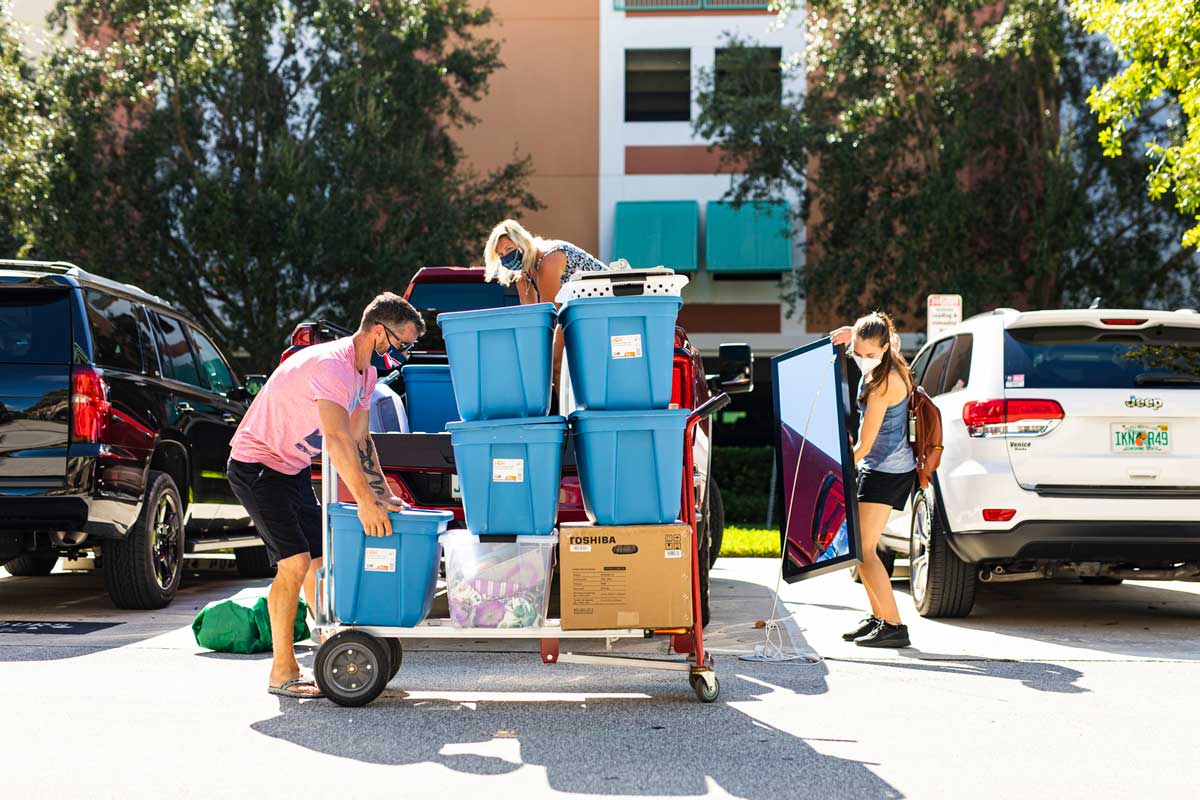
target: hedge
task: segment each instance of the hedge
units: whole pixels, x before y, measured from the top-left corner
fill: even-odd
[[[741,525],[762,526],[767,518],[772,467],[775,459],[775,450],[771,447],[716,447],[712,454],[712,473],[720,488],[725,510],[726,525]]]

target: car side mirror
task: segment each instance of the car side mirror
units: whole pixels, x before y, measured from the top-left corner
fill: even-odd
[[[721,391],[731,395],[750,392],[754,389],[753,376],[754,355],[751,346],[747,344],[723,344],[719,346],[718,369],[718,383]]]
[[[268,377],[264,375],[247,375],[244,384],[243,388],[246,399],[253,399],[264,387]]]

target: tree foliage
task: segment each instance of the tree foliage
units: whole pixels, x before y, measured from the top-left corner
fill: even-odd
[[[33,221],[36,213],[45,205],[53,156],[50,150],[51,124],[38,107],[36,77],[23,52],[8,2],[0,2],[0,255],[21,255],[33,248],[35,232]]]
[[[1149,194],[1156,199],[1173,196],[1178,210],[1192,218],[1195,224],[1182,239],[1186,246],[1200,246],[1200,5],[1176,0],[1072,0],[1071,10],[1090,32],[1107,34],[1124,67],[1092,90],[1087,101],[1103,126],[1099,136],[1107,156],[1120,156],[1141,118],[1161,104],[1169,124],[1143,139],[1149,170]]]
[[[301,320],[327,314],[353,324],[368,298],[385,289],[402,292],[413,271],[426,264],[467,263],[491,223],[538,203],[525,187],[531,162],[521,158],[485,176],[466,169],[452,130],[475,123],[467,104],[485,94],[488,77],[501,66],[497,43],[477,34],[491,15],[464,0],[351,2],[347,0],[61,0],[56,13],[58,27],[78,26],[80,44],[58,48],[46,65],[44,105],[64,120],[56,145],[64,161],[53,177],[52,202],[42,221],[38,252],[48,257],[74,259],[103,274],[131,281],[184,305],[233,349],[244,348],[256,369],[274,364],[285,336]]]
[[[1117,68],[1113,56],[1070,25],[1057,4],[1026,0],[997,4],[980,0],[924,0],[901,3],[862,3],[855,0],[810,0],[806,6],[807,52],[786,69],[804,71],[806,92],[786,94],[782,103],[765,103],[756,89],[752,42],[735,40],[720,70],[736,91],[715,91],[711,80],[701,93],[698,132],[716,142],[727,156],[748,165],[732,191],[736,199],[768,199],[799,192],[806,200],[797,220],[808,232],[806,271],[784,290],[793,301],[806,294],[836,299],[839,312],[850,316],[871,305],[920,316],[919,299],[928,292],[959,292],[970,310],[1006,304],[1041,308],[1101,295],[1122,305],[1178,299],[1194,266],[1193,252],[1173,247],[1181,224],[1177,214],[1141,193],[1130,165],[1103,159],[1084,100],[1090,87]],[[785,6],[779,24],[796,24]],[[1157,122],[1143,114],[1138,123],[1152,129]]]

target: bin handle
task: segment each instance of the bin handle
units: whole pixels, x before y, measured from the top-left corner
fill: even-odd
[[[727,393],[721,393],[713,397],[691,412],[688,418],[689,424],[711,416],[728,405],[732,401]]]

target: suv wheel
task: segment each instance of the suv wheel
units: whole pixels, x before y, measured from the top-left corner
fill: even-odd
[[[276,574],[276,568],[271,563],[267,548],[263,546],[255,546],[251,547],[241,547],[234,550],[236,565],[239,575],[244,578],[260,579],[265,578],[273,578]]]
[[[710,477],[707,503],[697,511],[697,521],[699,578],[702,619],[702,626],[708,626],[711,617],[710,606],[710,585],[709,573],[719,554],[719,550],[724,530],[724,511],[723,504],[717,484]]]
[[[165,607],[173,600],[180,582],[184,544],[183,512],[179,493],[173,480],[166,472],[151,471],[141,516],[124,539],[105,543],[103,551],[103,570],[106,589],[117,608],[154,609]]]
[[[918,612],[922,617],[937,618],[967,617],[973,607],[977,578],[975,565],[964,562],[950,549],[940,515],[934,510],[931,491],[917,492],[914,498],[910,531],[910,584],[912,597]]]
[[[725,512],[722,496],[718,484],[709,476],[709,514],[708,521],[710,545],[709,567],[713,566],[719,557],[722,544],[725,525]]]
[[[4,568],[14,577],[37,577],[49,575],[57,564],[60,557],[56,555],[23,554],[3,564]]]

